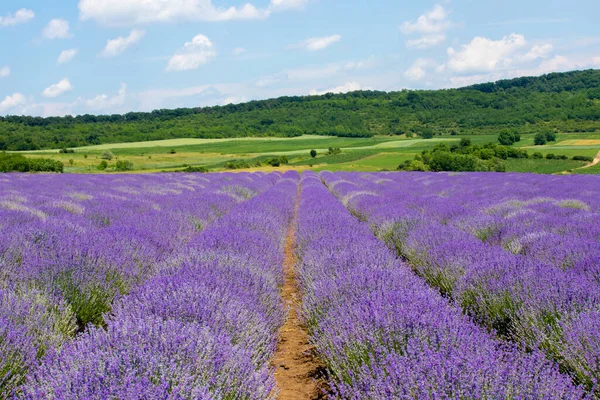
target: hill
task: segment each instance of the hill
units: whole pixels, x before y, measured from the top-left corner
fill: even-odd
[[[291,137],[307,134],[346,137],[370,137],[376,135],[468,135],[495,134],[506,128],[517,129],[523,134],[551,130],[563,132],[594,132],[599,129],[600,115],[600,70],[587,70],[513,79],[456,89],[388,92],[365,91],[317,96],[284,97],[235,105],[155,111],[148,113],[133,112],[122,115],[90,115],[44,118],[20,116],[0,117],[0,150],[37,150],[114,143],[186,138]]]

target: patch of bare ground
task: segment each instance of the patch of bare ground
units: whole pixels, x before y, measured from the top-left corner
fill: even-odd
[[[275,369],[275,377],[279,392],[278,399],[282,400],[319,399],[324,398],[324,366],[315,354],[314,347],[310,344],[308,332],[301,322],[297,311],[301,300],[301,296],[296,277],[297,258],[295,249],[296,219],[299,204],[297,198],[293,221],[285,239],[284,283],[280,290],[282,298],[289,308],[289,314],[287,320],[280,330],[277,350],[271,363]]]

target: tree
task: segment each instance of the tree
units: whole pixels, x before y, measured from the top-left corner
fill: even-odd
[[[313,159],[314,158],[317,156],[317,151],[313,149],[313,150],[310,151],[310,155]]]
[[[553,131],[550,130],[545,133],[546,139],[549,142],[555,142],[556,140],[556,133]]]
[[[126,171],[130,171],[134,169],[134,166],[132,162],[130,161],[124,160],[120,160],[116,162],[116,170],[122,172]]]
[[[98,167],[98,170],[103,171],[107,169],[108,165],[107,161],[103,160],[99,163]]]
[[[109,150],[105,150],[101,155],[101,159],[110,161],[114,158],[114,154]]]
[[[498,142],[503,145],[506,146],[510,146],[514,144],[516,142],[520,141],[520,134],[518,133],[512,132],[508,130],[504,130],[499,134],[498,138]]]
[[[547,138],[546,134],[543,133],[539,133],[535,135],[534,140],[534,144],[537,145],[543,145],[547,144]]]
[[[432,128],[423,128],[420,134],[420,136],[424,139],[432,139],[434,136],[434,132]]]

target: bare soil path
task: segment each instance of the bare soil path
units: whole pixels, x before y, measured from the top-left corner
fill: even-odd
[[[297,258],[295,248],[295,229],[299,203],[297,198],[293,221],[286,237],[284,267],[285,279],[281,291],[281,296],[289,308],[289,314],[286,322],[280,330],[278,348],[273,358],[272,365],[276,369],[275,377],[279,391],[278,399],[283,400],[317,399],[321,397],[321,383],[318,378],[323,366],[315,356],[313,347],[310,343],[308,333],[299,320],[297,310],[301,299],[296,278],[295,266],[297,265]],[[300,193],[299,187],[298,198]]]
[[[600,152],[598,152],[595,158],[592,163],[589,164],[581,168],[589,168],[594,166],[600,163]]]

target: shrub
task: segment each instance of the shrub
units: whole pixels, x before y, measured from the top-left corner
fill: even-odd
[[[546,139],[549,142],[555,142],[556,140],[556,133],[553,131],[548,131],[545,133]]]
[[[498,138],[498,142],[503,145],[506,146],[510,146],[514,144],[515,142],[519,142],[520,140],[520,134],[517,132],[515,132],[507,130],[503,130],[499,135]]]
[[[552,160],[550,159],[554,159],[557,157],[552,153],[550,153],[546,155],[546,159]]]
[[[533,155],[533,158],[536,159],[542,159],[544,158],[543,154],[539,152],[535,152]]]
[[[114,154],[109,150],[105,150],[101,155],[101,159],[110,161],[114,158]]]
[[[420,136],[424,139],[432,139],[434,136],[434,130],[431,128],[423,128],[421,132],[420,131]]]
[[[124,172],[125,171],[130,171],[134,169],[134,164],[130,161],[124,160],[120,160],[116,162],[116,171]]]
[[[107,169],[108,165],[107,161],[103,160],[102,160],[98,166],[97,169],[103,171]]]
[[[250,165],[246,162],[242,160],[233,160],[225,163],[224,166],[227,169],[233,170],[240,169],[250,168]]]
[[[181,172],[190,173],[205,173],[209,172],[207,168],[200,166],[187,166],[186,168],[181,171]]]
[[[59,150],[59,153],[64,154],[70,154],[75,153],[75,150],[71,149],[63,148]]]
[[[546,134],[542,133],[539,133],[535,135],[534,142],[535,145],[546,145],[548,140]]]
[[[313,159],[314,158],[317,156],[317,151],[313,149],[313,150],[310,151],[310,155]]]
[[[576,161],[582,161],[589,162],[593,162],[593,157],[585,156],[573,156],[572,159]]]
[[[169,154],[176,154],[176,150],[175,149],[171,149],[169,152]]]

